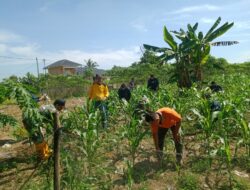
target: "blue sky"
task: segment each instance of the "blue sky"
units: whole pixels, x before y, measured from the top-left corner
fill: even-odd
[[[178,30],[183,27],[185,30],[188,23],[192,24],[199,23],[198,31],[206,32],[210,28],[216,19],[221,15],[222,19],[221,25],[226,22],[235,22],[234,27],[217,40],[235,40],[240,42],[239,44],[227,47],[212,47],[211,54],[217,57],[224,57],[230,62],[235,63],[239,62],[250,61],[250,13],[249,9],[250,5],[250,0],[205,0],[160,0],[156,1],[148,0],[36,0],[0,0],[0,79],[15,74],[21,76],[28,72],[36,73],[36,63],[35,58],[38,57],[41,73],[43,64],[42,59],[45,59],[46,66],[60,59],[68,59],[83,64],[85,60],[90,58],[99,64],[99,68],[106,69],[111,69],[114,65],[121,66],[129,66],[133,62],[138,61],[142,54],[140,48],[144,43],[162,47],[167,46],[163,40],[163,35],[162,33],[164,24],[170,30]]]

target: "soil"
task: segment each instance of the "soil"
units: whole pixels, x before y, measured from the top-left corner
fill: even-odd
[[[36,155],[34,145],[26,138],[27,134],[23,134],[24,137],[20,139],[17,139],[14,134],[17,130],[9,126],[4,126],[6,127],[0,128],[0,164],[1,162],[0,169],[0,190],[8,190],[19,189],[32,174],[33,178],[35,174],[32,172],[36,171],[37,164],[34,160]],[[7,105],[0,105],[0,113],[6,114],[12,116],[17,119],[21,127],[18,132],[26,132],[22,130],[22,115],[21,111],[17,105],[13,104]],[[71,98],[67,99],[66,106],[68,110],[72,110],[74,107],[82,105],[84,101],[84,98]]]
[[[136,178],[135,179],[132,189],[163,190],[172,190],[177,189],[177,182],[181,175],[192,173],[200,180],[200,189],[215,189],[216,185],[220,184],[227,180],[226,168],[222,168],[220,174],[216,171],[217,165],[213,163],[215,167],[209,172],[201,166],[195,167],[195,164],[205,159],[201,154],[204,150],[201,144],[194,134],[189,136],[185,136],[183,140],[185,149],[183,157],[184,163],[179,173],[176,169],[175,160],[174,147],[170,140],[167,140],[167,146],[169,150],[165,151],[164,163],[159,163],[155,155],[153,141],[150,137],[143,139],[140,145],[138,154],[135,161],[135,173],[140,173],[140,177]],[[42,177],[35,174],[39,164],[33,160],[35,160],[35,153],[34,148],[27,138],[20,139],[16,139],[13,133],[15,130],[8,126],[0,129],[0,189],[4,190],[21,189],[31,177],[37,181]],[[126,164],[119,156],[119,151],[109,151],[105,156],[111,160],[116,170],[111,176],[114,190],[122,190],[127,189],[126,182],[123,172],[126,168]],[[21,123],[21,110],[15,105],[0,105],[0,111],[6,114],[13,116]],[[238,167],[233,169],[234,175],[244,181],[250,181],[250,171],[244,170],[244,168]],[[71,98],[67,100],[66,105],[67,109],[71,110],[76,106],[81,106],[84,102],[84,98]],[[169,134],[167,138],[171,137]]]

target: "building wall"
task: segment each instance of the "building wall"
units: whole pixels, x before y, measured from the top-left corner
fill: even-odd
[[[74,68],[64,68],[63,66],[59,66],[59,67],[48,68],[48,73],[54,75],[71,75],[76,74],[76,69]]]
[[[64,74],[67,75],[72,75],[76,74],[76,69],[74,68],[64,68]]]
[[[48,68],[48,73],[54,75],[62,75],[63,73],[63,67],[61,66],[58,67]]]

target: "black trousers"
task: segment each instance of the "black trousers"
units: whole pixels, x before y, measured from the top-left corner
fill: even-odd
[[[175,127],[177,126],[173,126],[169,129],[171,129],[174,139],[175,144],[176,154],[177,159],[181,159],[182,157],[182,151],[183,147],[180,141],[174,138],[179,134],[177,134],[179,131],[180,130]],[[158,145],[160,150],[163,151],[164,145],[164,143],[165,137],[168,131],[168,128],[163,128],[159,127],[158,130]]]

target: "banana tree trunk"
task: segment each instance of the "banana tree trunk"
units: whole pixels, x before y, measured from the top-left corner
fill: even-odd
[[[196,67],[196,74],[195,72],[196,81],[202,81],[203,80],[202,69],[201,65],[199,63]]]
[[[181,62],[177,63],[176,67],[178,75],[178,86],[181,88],[190,88],[192,84],[191,81],[189,72],[188,68],[187,68],[185,63],[179,63]]]

